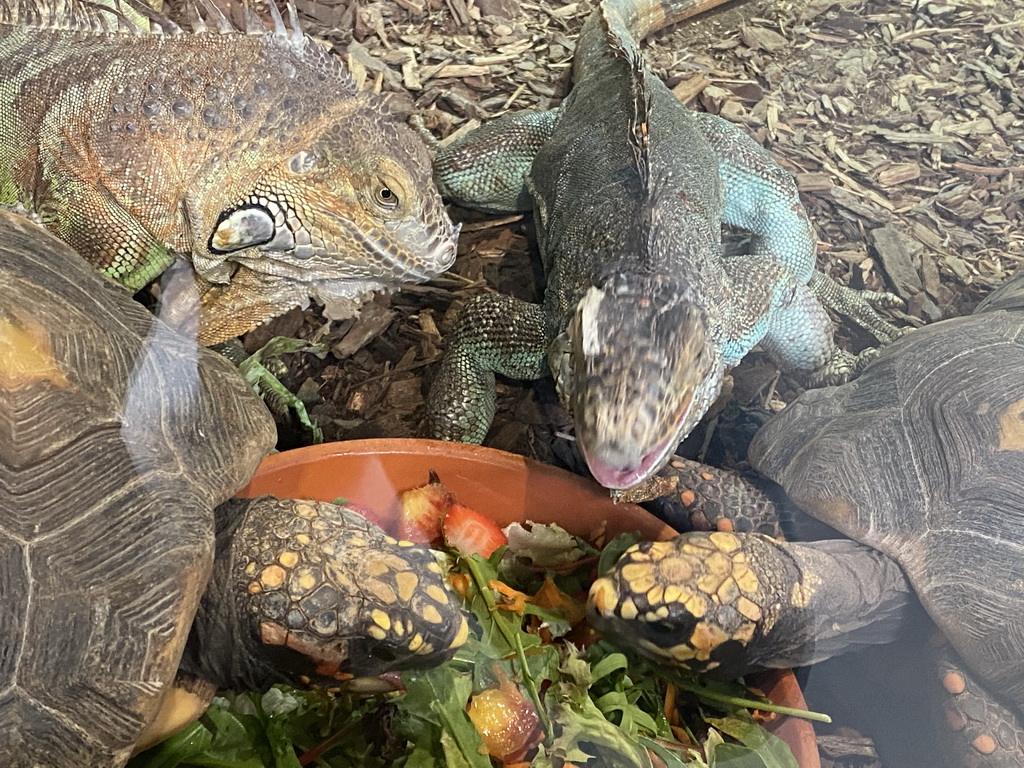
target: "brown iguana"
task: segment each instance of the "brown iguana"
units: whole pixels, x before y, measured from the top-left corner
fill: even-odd
[[[340,61],[302,33],[291,5],[287,25],[271,0],[272,30],[247,9],[244,31],[227,20],[210,2],[203,5],[212,29],[198,15],[190,33],[133,0],[119,13],[75,0],[2,0],[0,16],[0,203],[22,205],[107,275],[133,291],[143,287],[177,262],[192,264],[196,290],[173,291],[163,317],[181,327],[199,310],[199,341],[210,345],[240,334],[311,297],[327,303],[330,315],[351,314],[366,294],[405,282],[423,282],[448,268],[454,259],[457,234],[431,180],[429,156],[420,138],[390,112],[383,97],[359,91]],[[146,21],[141,30],[129,17]]]
[[[494,414],[494,374],[535,379],[550,371],[574,420],[577,442],[595,479],[610,488],[629,488],[657,472],[719,394],[724,374],[760,342],[782,367],[801,372],[816,385],[846,380],[876,352],[872,349],[857,357],[837,348],[822,299],[854,317],[887,341],[899,334],[873,310],[892,297],[843,288],[815,270],[816,239],[792,179],[753,138],[718,116],[689,111],[645,65],[637,42],[649,33],[720,3],[710,0],[602,0],[584,25],[576,48],[571,93],[556,110],[499,117],[441,150],[435,158],[435,175],[445,195],[458,202],[487,210],[516,210],[532,206],[547,279],[543,304],[530,304],[497,293],[477,297],[463,308],[449,337],[448,350],[428,399],[428,428],[434,437],[480,443]],[[725,257],[720,247],[723,222],[754,232],[752,255]]]

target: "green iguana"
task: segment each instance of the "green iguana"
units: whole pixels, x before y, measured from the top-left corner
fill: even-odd
[[[293,7],[287,24],[271,0],[272,30],[247,9],[244,31],[227,20],[210,2],[203,5],[211,30],[195,11],[195,30],[188,32],[137,2],[125,0],[123,12],[75,0],[3,0],[0,4],[0,203],[22,205],[107,275],[133,291],[146,285],[176,263],[192,265],[196,290],[175,291],[161,313],[176,326],[187,325],[199,309],[199,341],[214,345],[312,298],[325,302],[333,316],[351,314],[368,293],[426,280],[450,267],[458,235],[431,180],[429,155],[419,137],[390,112],[382,96],[358,91],[341,62],[300,31]],[[145,19],[144,31],[130,19]]]
[[[759,342],[783,368],[803,372],[814,385],[850,378],[877,350],[856,357],[837,348],[821,297],[889,340],[899,332],[879,317],[871,302],[888,303],[890,295],[852,291],[815,272],[816,238],[792,180],[753,139],[721,117],[688,111],[644,63],[637,41],[654,31],[720,3],[715,0],[604,0],[586,21],[577,44],[571,92],[559,107],[548,112],[509,115],[492,121],[438,152],[434,172],[443,194],[460,203],[495,211],[532,207],[547,279],[543,305],[494,294],[477,297],[462,309],[448,338],[448,349],[428,398],[427,428],[437,438],[482,442],[494,414],[494,372],[516,378],[537,378],[550,370],[575,423],[576,439],[594,477],[607,488],[629,488],[656,473],[716,399],[725,373]],[[720,245],[723,221],[753,232],[753,254],[725,258]]]

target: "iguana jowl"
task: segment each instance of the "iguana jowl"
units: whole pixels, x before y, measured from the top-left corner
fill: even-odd
[[[575,423],[577,441],[594,477],[608,488],[629,488],[657,471],[717,398],[724,374],[759,342],[780,365],[821,383],[844,380],[871,355],[855,357],[836,348],[829,319],[816,293],[887,339],[896,334],[860,293],[839,286],[815,271],[816,239],[792,180],[754,140],[722,118],[688,111],[645,66],[636,42],[653,31],[717,4],[714,0],[604,0],[585,23],[576,48],[573,89],[557,110],[498,118],[437,153],[434,170],[443,194],[461,203],[494,211],[532,207],[547,279],[543,305],[533,305],[502,295],[479,296],[464,307],[448,337],[449,348],[428,399],[428,430],[438,438],[481,442],[494,414],[494,372],[517,378],[536,378],[551,370]],[[753,255],[723,258],[720,239],[723,221],[754,232]]]
[[[194,266],[198,291],[182,293],[164,316],[180,324],[193,309],[200,310],[199,337],[207,345],[231,338],[312,297],[331,304],[335,315],[353,311],[365,294],[431,278],[452,264],[458,232],[447,216],[430,176],[430,161],[421,139],[391,114],[381,96],[358,91],[341,62],[299,31],[294,16],[286,25],[271,1],[275,29],[269,30],[247,10],[247,31],[238,30],[205,2],[217,25],[186,33],[166,19],[130,2],[124,10],[157,26],[145,32],[89,4],[62,4],[55,0],[8,0],[0,5],[0,203],[21,203],[103,272],[132,290],[141,288],[179,260]]]

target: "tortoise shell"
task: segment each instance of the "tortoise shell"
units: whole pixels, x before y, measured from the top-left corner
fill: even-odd
[[[245,484],[276,439],[271,417],[230,363],[170,330],[51,235],[21,218],[0,213],[0,678],[0,754],[19,754],[23,765],[109,765],[124,762],[144,725],[154,716],[166,685],[173,679],[201,595],[206,586],[214,556],[214,507]]]
[[[947,320],[916,330],[887,347],[857,380],[843,386],[806,392],[758,432],[749,456],[759,472],[776,481],[803,510],[849,537],[885,553],[901,565],[927,611],[978,676],[1024,712],[1024,474],[1024,273],[1010,280],[971,316]]]

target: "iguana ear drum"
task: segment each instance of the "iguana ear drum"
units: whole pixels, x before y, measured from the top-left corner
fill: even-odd
[[[274,219],[266,209],[258,206],[244,206],[222,216],[210,239],[209,247],[212,252],[221,253],[228,253],[265,244],[274,239],[276,232]]]

